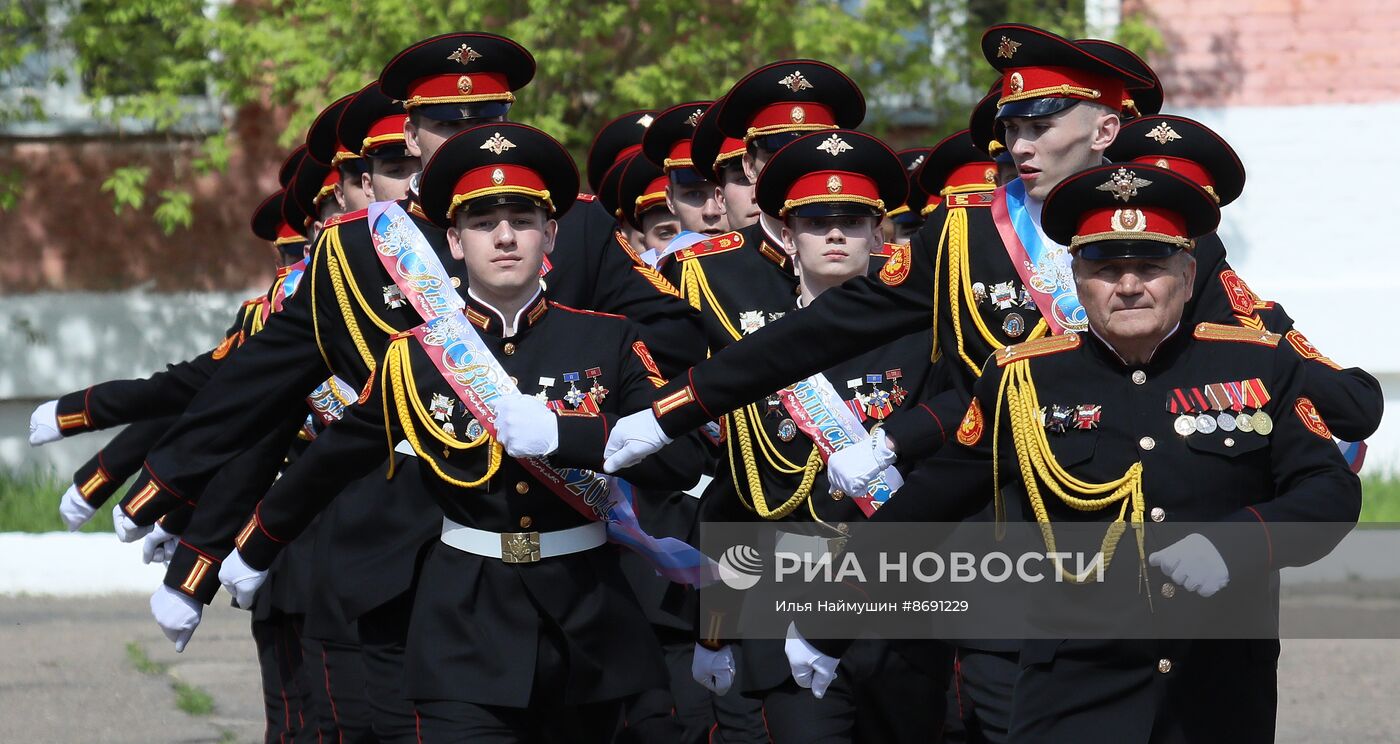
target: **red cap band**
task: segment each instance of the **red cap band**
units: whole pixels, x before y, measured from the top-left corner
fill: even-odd
[[[1118,233],[1114,238],[1131,239],[1128,233],[1141,232],[1158,234],[1186,240],[1188,235],[1183,214],[1159,207],[1142,207],[1137,208],[1107,208],[1087,211],[1081,215],[1076,235],[1080,237],[1110,233]]]
[[[942,187],[944,189],[963,186],[978,185],[994,186],[996,182],[997,168],[995,163],[988,161],[961,164],[949,174]]]
[[[864,204],[883,209],[876,182],[866,175],[845,171],[826,170],[809,173],[797,179],[789,188],[783,211],[807,204],[825,202],[848,202]]]
[[[472,74],[437,74],[415,80],[409,87],[409,98],[404,102],[405,108],[440,103],[463,103],[495,100],[514,101],[505,73],[485,72]]]
[[[1015,101],[1055,97],[1091,101],[1106,105],[1117,112],[1126,96],[1124,82],[1116,78],[1100,75],[1079,68],[1046,66],[1008,69],[1003,73],[1001,98],[997,102],[998,106]]]
[[[779,102],[765,107],[755,115],[747,130],[747,138],[769,134],[793,131],[810,131],[837,127],[833,111],[824,104],[812,102]]]

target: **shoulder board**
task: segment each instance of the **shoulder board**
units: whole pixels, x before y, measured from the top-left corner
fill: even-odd
[[[892,243],[885,243],[871,251],[871,256],[887,258],[893,255],[898,246]]]
[[[582,315],[603,317],[626,320],[626,316],[622,315],[597,311],[580,309],[564,305],[556,302],[550,301],[549,305],[553,308]]]
[[[1064,333],[1000,348],[995,353],[998,366],[1003,367],[1012,362],[1023,359],[1047,355],[1078,348],[1081,342],[1078,333]]]
[[[740,232],[735,231],[708,239],[675,252],[672,256],[678,261],[683,261],[706,255],[714,255],[738,249],[744,245],[744,238]]]
[[[577,201],[584,202],[591,202],[596,201],[597,198],[595,194],[579,193],[577,196]]]
[[[1211,341],[1235,341],[1252,343],[1276,348],[1281,338],[1280,334],[1262,330],[1204,322],[1197,325],[1193,334],[1196,339]]]
[[[942,203],[946,208],[965,207],[990,207],[993,202],[994,190],[976,192],[947,194]]]
[[[364,209],[352,212],[344,213],[332,217],[323,223],[323,229],[343,223],[367,218],[368,210]]]
[[[265,296],[260,295],[241,302],[241,307],[245,308],[250,306],[259,305],[267,301]]]

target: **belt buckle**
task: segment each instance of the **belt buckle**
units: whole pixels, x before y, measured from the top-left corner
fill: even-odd
[[[512,564],[537,562],[541,559],[540,538],[540,532],[520,532],[518,533],[504,533],[500,534],[501,546],[501,558],[503,562]]]

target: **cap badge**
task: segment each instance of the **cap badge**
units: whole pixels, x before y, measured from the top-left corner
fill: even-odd
[[[988,167],[984,169],[984,181],[988,184],[995,184],[996,180],[996,169],[992,167]]]
[[[836,134],[832,134],[827,139],[817,146],[818,150],[824,151],[834,157],[839,155],[844,152],[855,149]]]
[[[492,171],[491,176],[492,183],[497,186],[503,185],[505,181],[505,176],[504,172],[501,168],[497,168]]]
[[[685,120],[687,125],[692,128],[697,128],[699,118],[703,115],[705,109],[697,108]]]
[[[648,128],[653,123],[654,119],[653,115],[648,113],[639,118],[636,123],[644,128]]]
[[[927,157],[921,153],[909,165],[906,170],[910,172],[916,171],[921,166]]]
[[[1011,59],[1021,45],[1021,43],[1013,41],[1006,36],[1002,36],[997,50],[997,58]]]
[[[457,87],[460,93],[464,95],[470,94],[473,86],[472,82],[469,76],[463,75],[458,78],[457,83]]]
[[[462,44],[457,50],[448,55],[447,59],[465,65],[483,57],[466,44]]]
[[[1097,190],[1110,192],[1115,199],[1126,202],[1131,198],[1137,196],[1139,189],[1151,185],[1151,181],[1137,177],[1135,172],[1120,167],[1108,181],[1096,187]]]
[[[1142,232],[1146,230],[1147,224],[1146,216],[1141,210],[1133,209],[1120,209],[1115,211],[1110,222],[1112,229],[1119,232]]]
[[[1010,75],[1009,83],[1012,94],[1019,94],[1023,92],[1024,88],[1024,80],[1020,72],[1015,72]]]
[[[1155,127],[1146,133],[1146,137],[1154,140],[1160,145],[1164,145],[1172,141],[1182,139],[1182,137],[1176,132],[1165,122],[1161,122]]]
[[[800,106],[793,106],[790,111],[790,119],[793,124],[801,124],[805,122],[805,109]]]
[[[498,131],[481,145],[479,149],[488,150],[497,155],[501,155],[504,151],[516,147],[516,145],[503,137]]]
[[[1160,158],[1155,161],[1154,165],[1160,168],[1170,170],[1170,165],[1168,161],[1164,158]]]
[[[836,175],[833,175],[828,178],[826,185],[828,191],[833,194],[837,194],[841,192],[842,188],[842,181],[840,177]]]
[[[791,92],[796,92],[814,87],[802,74],[799,70],[795,70],[785,77],[778,81],[780,85],[787,87]]]

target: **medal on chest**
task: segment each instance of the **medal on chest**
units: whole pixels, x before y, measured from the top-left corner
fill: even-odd
[[[1217,431],[1255,433],[1266,436],[1273,431],[1273,420],[1263,408],[1271,398],[1260,378],[1253,378],[1248,380],[1216,383],[1200,386],[1174,389],[1166,406],[1168,413],[1176,416],[1172,426],[1183,438],[1194,434],[1209,435]]]

